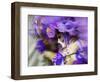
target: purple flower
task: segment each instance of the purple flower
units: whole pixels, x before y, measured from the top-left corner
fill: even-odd
[[[37,50],[41,53],[43,53],[44,52],[46,48],[44,42],[43,44],[43,40],[38,40],[36,46],[36,50]]]
[[[51,38],[55,37],[55,27],[54,29],[55,26],[51,24],[50,24],[48,28],[47,26],[46,32],[49,38]]]
[[[53,17],[53,16],[36,16],[34,17],[34,23],[33,23],[33,26],[34,26],[34,33],[35,35],[42,35],[47,38],[49,37],[49,38],[53,38],[55,36],[55,25],[54,24],[56,21],[60,20],[60,17]],[[38,23],[40,23],[40,25]],[[40,27],[42,28],[40,29]],[[36,21],[39,21],[39,22]],[[40,26],[41,25],[41,26]]]
[[[66,28],[64,24],[61,22],[57,22],[57,25],[56,30],[57,28],[59,32],[66,32]]]
[[[56,53],[56,55],[53,59],[52,61],[54,65],[61,65],[62,63],[63,61],[64,63],[64,58],[61,53],[57,52],[59,53]]]
[[[72,35],[77,34],[75,33],[79,31],[75,31],[77,30],[78,24],[77,22],[74,22],[70,20],[68,20],[64,21],[66,20],[62,21],[64,20],[57,22],[57,25],[56,30],[57,28],[59,32],[67,32]]]
[[[88,60],[87,62],[87,57],[85,57],[87,54],[87,47],[83,47],[83,49],[79,50],[81,49],[78,50],[76,54],[76,58],[77,60],[72,63],[76,64],[87,64]]]

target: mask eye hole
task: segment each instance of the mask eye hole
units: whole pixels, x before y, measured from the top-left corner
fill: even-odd
[[[63,35],[59,34],[57,35],[59,36],[57,36],[60,41],[63,42],[64,42],[64,38]]]
[[[59,40],[61,37],[61,35],[59,34],[57,36]]]

